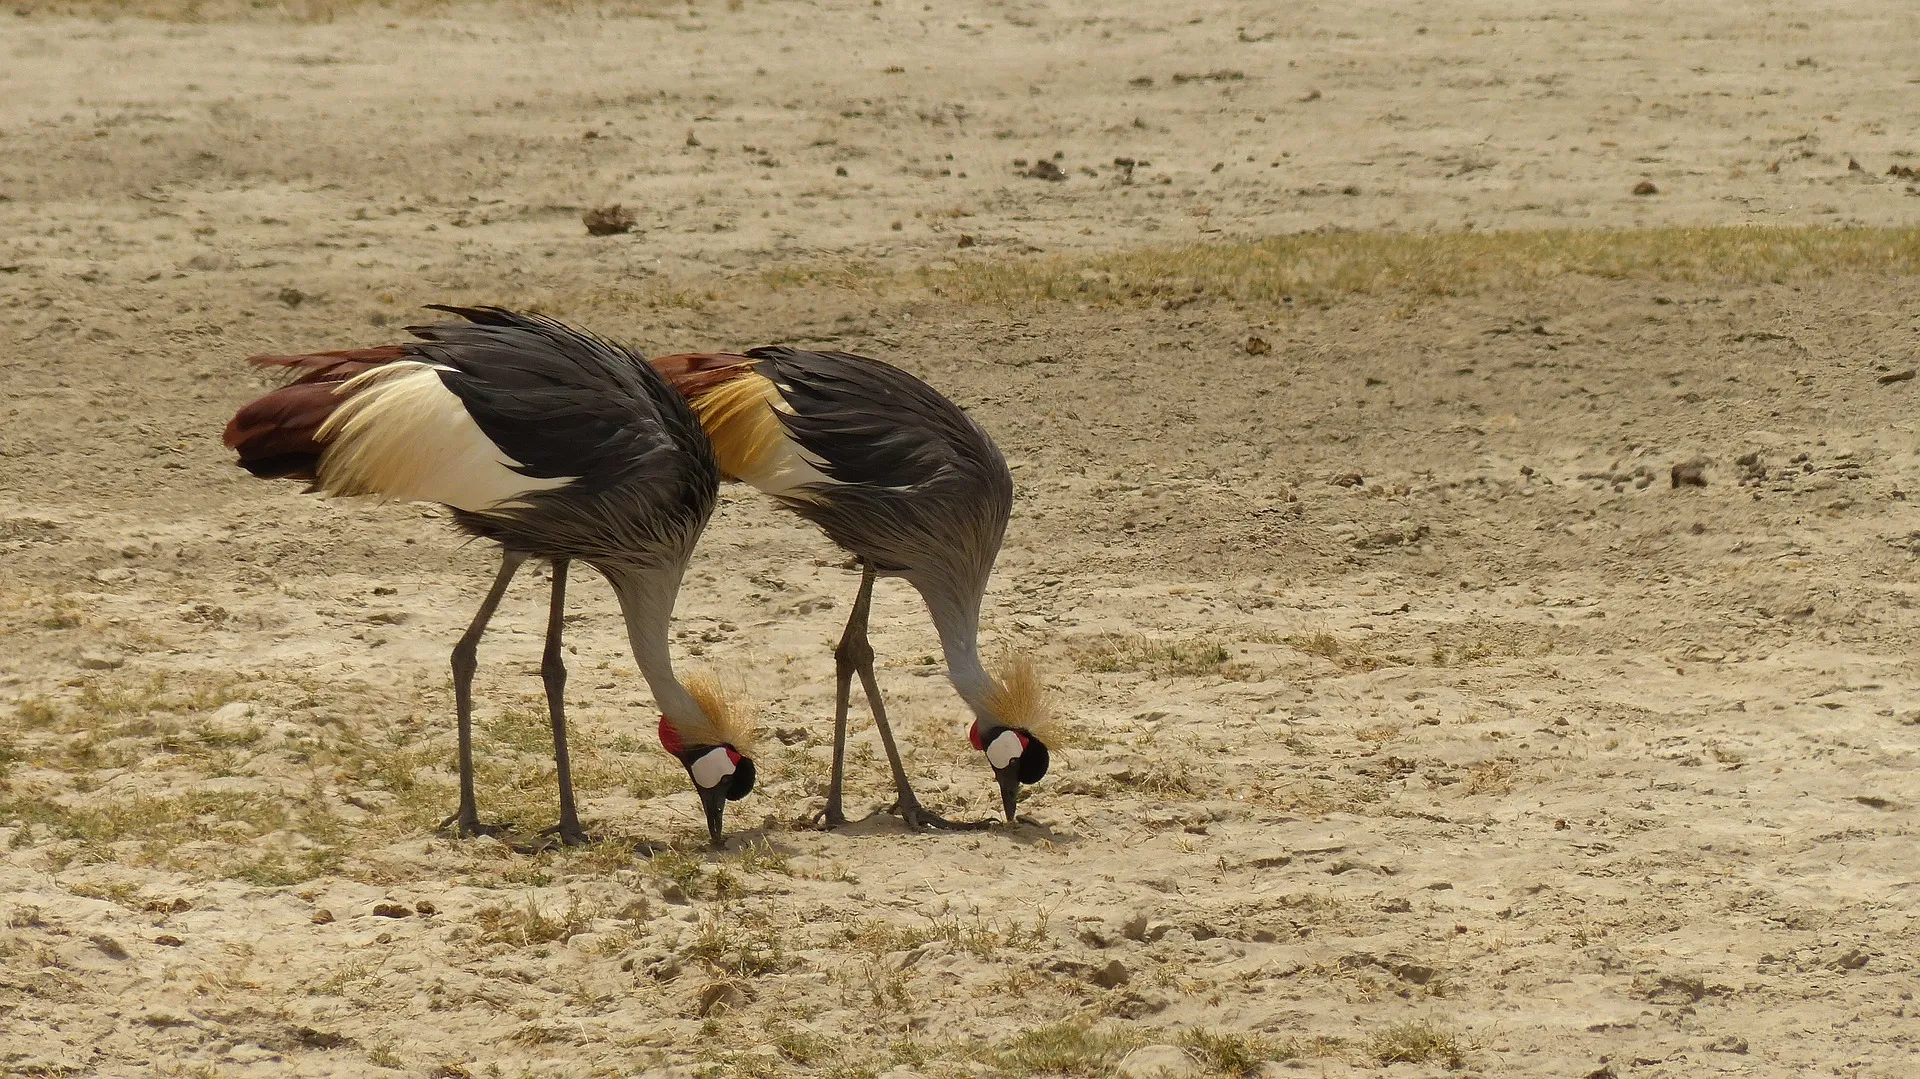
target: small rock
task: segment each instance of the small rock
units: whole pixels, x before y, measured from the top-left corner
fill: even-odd
[[[663,901],[672,904],[684,904],[688,901],[686,893],[680,884],[673,882],[669,882],[661,888],[661,897]]]
[[[335,917],[331,911],[323,908],[315,911],[311,917],[311,923],[318,925],[322,925],[331,923],[335,921]]]
[[[284,305],[290,308],[297,308],[308,299],[307,295],[297,288],[287,287],[279,290],[277,297]]]
[[[1104,988],[1114,988],[1124,984],[1130,979],[1130,973],[1122,962],[1116,959],[1092,972],[1090,979],[1095,985]]]
[[[1670,473],[1670,481],[1672,489],[1678,489],[1685,486],[1707,487],[1705,472],[1708,463],[1706,458],[1697,458],[1672,466]]]
[[[1068,174],[1053,161],[1049,159],[1042,159],[1035,162],[1032,167],[1021,173],[1024,177],[1053,182],[1061,182],[1068,179]]]
[[[414,912],[406,906],[396,903],[381,903],[375,905],[372,912],[375,916],[397,919],[411,917]]]
[[[1395,897],[1379,904],[1378,909],[1387,913],[1406,913],[1412,911],[1412,904],[1408,899]]]
[[[1178,1046],[1158,1044],[1140,1047],[1126,1055],[1116,1068],[1115,1074],[1123,1079],[1170,1079],[1201,1075],[1202,1070],[1192,1056]]]
[[[293,1033],[298,1043],[305,1047],[317,1049],[332,1049],[355,1046],[354,1040],[336,1032],[323,1031],[310,1027],[303,1026],[295,1029]]]
[[[421,900],[416,903],[414,908],[417,913],[424,916],[432,916],[438,912],[437,907],[434,903],[429,900]]]
[[[1089,924],[1081,927],[1078,933],[1079,939],[1090,947],[1104,949],[1112,943],[1111,939],[1101,926]]]
[[[1349,472],[1337,475],[1328,481],[1332,485],[1350,488],[1364,486],[1364,477],[1359,472]]]
[[[1271,353],[1271,344],[1266,340],[1256,335],[1249,335],[1243,344],[1243,351],[1249,355],[1264,355]]]
[[[122,666],[124,661],[121,657],[104,653],[87,651],[80,654],[79,665],[82,669],[91,670],[107,670],[116,669]]]
[[[957,238],[956,245],[959,248],[969,248],[975,246],[976,242],[976,238],[969,234],[962,234]]]
[[[635,215],[619,203],[589,210],[583,217],[583,222],[589,234],[595,236],[604,236],[628,233],[632,231],[637,223]]]
[[[180,938],[176,936],[168,934],[163,934],[154,938],[153,943],[157,945],[169,947],[181,947],[185,942]]]
[[[1658,189],[1656,185],[1650,181],[1642,181],[1636,184],[1631,193],[1636,196],[1650,196],[1658,193]]]
[[[102,953],[115,960],[123,960],[128,958],[128,953],[124,947],[112,938],[103,934],[97,934],[90,937],[90,942],[94,944]]]
[[[108,568],[95,571],[91,574],[91,578],[98,583],[111,584],[130,583],[138,577],[136,571],[128,567],[121,566]]]
[[[1749,1044],[1747,1040],[1735,1035],[1728,1035],[1715,1040],[1706,1047],[1709,1051],[1745,1054],[1749,1052]]]
[[[773,732],[774,736],[782,745],[787,746],[806,743],[810,740],[810,732],[800,726],[790,728],[775,728]]]
[[[1916,369],[1910,368],[1905,370],[1891,373],[1878,377],[1877,382],[1882,385],[1888,385],[1911,380],[1916,377]]]
[[[848,170],[843,166],[836,166],[835,173],[836,177],[848,177]]]

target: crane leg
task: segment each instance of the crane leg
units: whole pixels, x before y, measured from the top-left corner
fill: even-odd
[[[458,811],[440,824],[442,831],[452,826],[458,836],[495,835],[506,830],[503,826],[482,823],[479,818],[474,788],[471,718],[471,684],[477,665],[477,646],[509,583],[527,556],[503,549],[501,566],[488,592],[468,629],[453,649],[451,661],[454,684],[457,717],[460,802]]]
[[[867,625],[875,573],[871,566],[863,565],[862,581],[846,633],[836,654],[843,668],[850,663],[858,674],[879,734],[888,757],[898,796],[897,810],[910,828],[968,829],[986,826],[990,822],[974,823],[950,821],[923,808],[913,793],[886,716],[873,665],[874,654],[867,638]],[[837,747],[844,730],[844,708],[836,735]]]
[[[560,822],[543,834],[556,836],[564,845],[578,845],[592,842],[578,820],[571,774],[565,716],[564,690],[567,676],[562,653],[565,601],[569,560],[555,559],[552,565],[552,587],[546,643],[541,669],[548,702],[553,735],[560,808]]]
[[[870,591],[870,578],[863,576],[863,586],[846,629],[835,650],[836,668],[836,707],[833,751],[830,781],[825,808],[813,819],[830,829],[844,826],[848,823],[843,810],[843,793],[845,749],[852,682],[857,669],[856,649],[866,647],[864,625]]]

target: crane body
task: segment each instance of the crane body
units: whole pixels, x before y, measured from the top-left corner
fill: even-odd
[[[895,780],[901,814],[910,826],[958,827],[918,805],[885,715],[867,635],[873,583],[880,576],[902,577],[922,596],[942,645],[951,683],[975,716],[969,740],[988,757],[1001,790],[1005,815],[1013,821],[1019,786],[1040,781],[1050,765],[1048,703],[1031,662],[1016,657],[1002,672],[989,672],[978,651],[978,624],[984,593],[1005,534],[1013,499],[1013,479],[1004,458],[985,431],[954,403],[909,373],[879,361],[846,353],[769,347],[738,354],[679,354],[651,361],[668,383],[685,395],[712,442],[723,477],[749,483],[818,527],[859,562],[861,579],[847,626],[836,649],[836,717],[832,775],[823,816],[829,826],[842,824],[843,759],[852,679],[859,678]]]
[[[465,320],[411,329],[417,340],[402,345],[250,359],[255,366],[290,369],[294,379],[238,410],[223,438],[256,477],[306,479],[319,494],[446,504],[460,530],[501,545],[501,566],[452,658],[458,732],[460,807],[443,825],[465,836],[501,830],[480,820],[474,788],[471,739],[471,686],[480,638],[516,572],[529,559],[550,561],[553,571],[542,673],[554,736],[561,819],[552,831],[565,844],[588,841],[575,806],[566,739],[562,634],[568,568],[574,560],[593,566],[611,583],[623,614],[633,655],[660,708],[659,740],[687,769],[699,793],[712,842],[722,843],[724,803],[747,795],[756,775],[743,711],[710,681],[676,677],[668,648],[668,626],[685,567],[717,499],[718,474],[711,444],[685,402],[639,354],[548,319],[491,308],[435,307]]]

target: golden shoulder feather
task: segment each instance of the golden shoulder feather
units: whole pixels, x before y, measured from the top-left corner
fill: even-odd
[[[691,403],[713,447],[721,470],[730,477],[744,479],[757,476],[785,436],[774,410],[779,393],[771,381],[755,372],[749,370],[702,394]]]

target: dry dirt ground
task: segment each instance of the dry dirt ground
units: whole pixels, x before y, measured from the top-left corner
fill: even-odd
[[[1899,1076],[1920,1073],[1916,597],[1917,381],[1914,279],[1859,270],[1761,279],[1564,278],[1436,296],[1392,288],[1254,303],[1215,292],[1074,300],[1101,272],[1047,259],[1310,230],[1904,224],[1920,207],[1914,186],[1918,16],[1910,5],[1591,4],[1577,17],[1550,3],[701,3],[697,7],[211,10],[18,9],[0,37],[0,1073],[44,1075],[1126,1075]],[[735,808],[733,847],[710,855],[684,775],[662,754],[605,585],[582,579],[570,623],[578,770],[597,847],[537,855],[433,834],[453,800],[447,654],[491,569],[431,508],[328,504],[231,468],[217,432],[260,382],[238,362],[249,353],[383,343],[444,301],[528,303],[656,352],[787,342],[863,350],[920,372],[975,412],[1007,449],[1021,492],[986,617],[989,641],[1036,650],[1081,738],[1023,805],[1034,823],[979,834],[909,835],[888,815],[884,765],[865,723],[856,730],[850,829],[829,835],[794,823],[820,804],[835,639],[856,581],[818,534],[740,491],[727,494],[681,597],[678,653],[743,680],[769,729],[760,792]],[[482,809],[534,832],[554,814],[537,667],[544,592],[523,578],[481,650]],[[874,640],[923,799],[964,816],[989,814],[996,794],[910,594],[881,587]],[[961,303],[913,277],[1015,260],[1060,268],[1063,300]],[[581,212],[614,201],[636,212],[635,232],[589,238]],[[1700,456],[1707,485],[1672,488],[1669,467]]]

